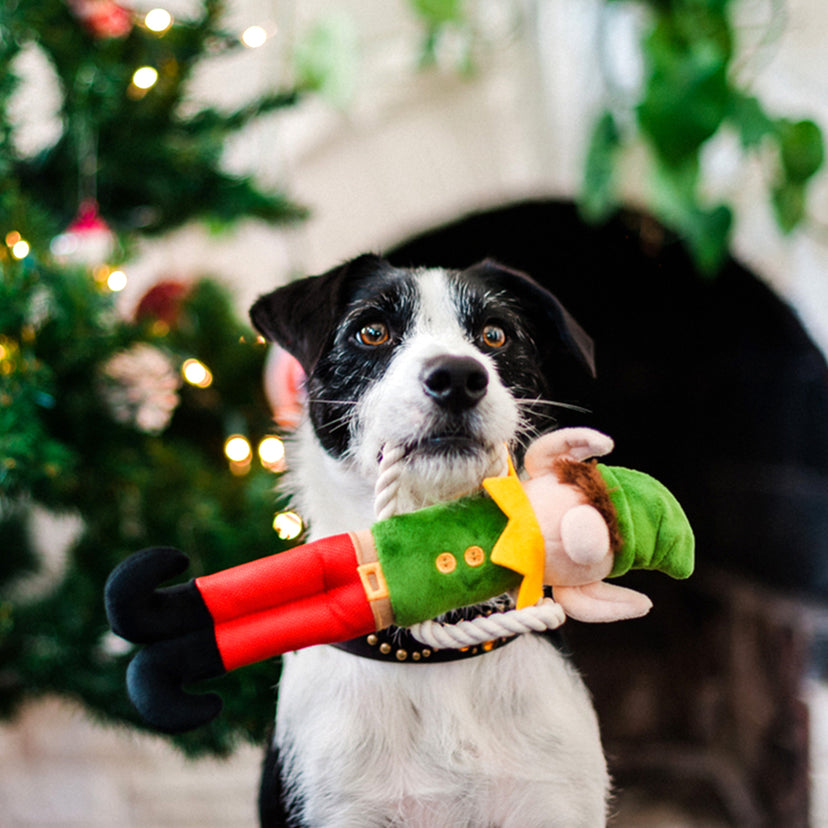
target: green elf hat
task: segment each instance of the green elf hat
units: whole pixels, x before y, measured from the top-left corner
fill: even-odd
[[[676,499],[664,485],[645,473],[621,467],[598,464],[597,467],[606,484],[617,513],[618,525],[623,542],[621,548],[615,553],[615,562],[609,577],[617,577],[632,569],[658,570],[674,578],[685,579],[693,572],[695,542],[693,532],[682,508]]]

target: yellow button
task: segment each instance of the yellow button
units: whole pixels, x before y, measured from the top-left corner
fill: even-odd
[[[479,546],[470,546],[465,550],[464,557],[465,563],[471,567],[475,567],[479,566],[484,562],[485,556],[484,550]]]
[[[455,556],[448,552],[444,552],[436,557],[435,564],[439,572],[443,574],[448,574],[454,571],[456,567],[456,561]]]

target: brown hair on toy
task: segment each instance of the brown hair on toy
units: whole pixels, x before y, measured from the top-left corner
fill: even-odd
[[[552,469],[560,482],[575,487],[584,494],[588,503],[598,510],[608,526],[610,542],[610,549],[614,552],[618,551],[622,545],[623,541],[618,525],[617,513],[610,497],[606,484],[598,471],[596,462],[583,462],[574,460],[568,457],[559,457],[554,460]]]

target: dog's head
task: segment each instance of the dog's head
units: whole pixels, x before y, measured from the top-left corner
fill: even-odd
[[[297,358],[306,372],[309,418],[319,443],[331,457],[352,463],[368,478],[375,474],[384,446],[404,446],[407,474],[443,497],[465,489],[480,478],[504,443],[520,454],[520,441],[554,425],[555,380],[563,365],[577,363],[584,372],[594,373],[592,341],[552,294],[524,275],[488,260],[463,271],[397,268],[377,256],[365,255],[322,275],[293,282],[259,299],[251,309],[252,324],[267,338],[278,343]]]

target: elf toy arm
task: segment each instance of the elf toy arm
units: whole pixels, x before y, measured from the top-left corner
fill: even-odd
[[[489,496],[481,494],[381,521],[369,529],[330,537],[172,587],[159,585],[185,570],[187,558],[168,547],[145,550],[125,560],[111,575],[106,586],[106,609],[114,632],[131,641],[148,644],[130,663],[127,674],[128,693],[143,717],[157,728],[172,733],[196,727],[216,716],[222,703],[216,694],[190,695],[181,687],[293,649],[350,639],[392,625],[407,626],[514,589],[519,608],[539,600],[544,583],[551,584],[556,598],[570,615],[587,620],[615,620],[644,614],[651,604],[638,593],[601,583],[603,578],[633,567],[656,568],[684,578],[692,567],[692,534],[683,513],[667,490],[651,478],[623,469],[583,463],[584,458],[611,450],[612,440],[589,429],[568,429],[540,438],[525,459],[530,479],[522,484],[515,475],[484,481]]]

